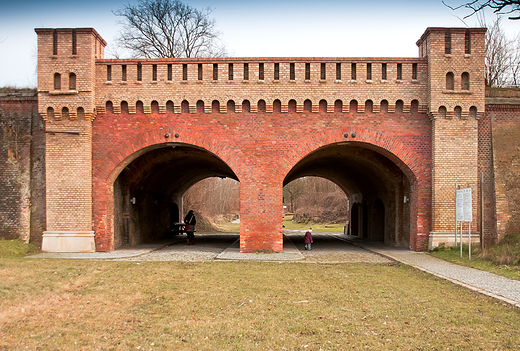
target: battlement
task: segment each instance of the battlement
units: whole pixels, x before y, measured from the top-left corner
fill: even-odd
[[[136,104],[143,103],[147,112],[153,103],[157,103],[161,112],[165,111],[168,104],[176,114],[183,110],[182,105],[186,105],[186,112],[196,112],[200,110],[209,113],[218,105],[217,109],[224,114],[232,106],[233,112],[273,112],[273,106],[280,105],[280,112],[288,112],[293,104],[296,112],[302,112],[308,107],[309,112],[318,112],[321,108],[333,113],[340,106],[340,112],[349,112],[351,103],[355,101],[358,111],[363,111],[368,102],[376,113],[383,102],[392,112],[397,104],[404,104],[406,111],[414,100],[420,105],[426,100],[427,72],[426,61],[410,58],[391,59],[377,58],[224,58],[219,59],[160,59],[138,60],[96,60],[96,76],[97,108],[100,112],[107,103],[113,104],[115,113],[120,113],[120,106],[128,103],[130,113],[134,113]]]
[[[69,59],[81,56],[90,56],[93,54],[95,59],[100,59],[104,58],[104,49],[107,44],[102,37],[98,34],[96,30],[92,28],[36,28],[35,31],[38,36],[38,49],[39,59],[47,56],[52,59],[63,58]]]

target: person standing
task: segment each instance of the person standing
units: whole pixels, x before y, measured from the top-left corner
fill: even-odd
[[[193,245],[194,243],[194,236],[196,220],[193,210],[190,210],[184,219],[186,233],[187,235],[187,245]]]
[[[312,232],[312,228],[311,228],[305,233],[304,240],[305,246],[305,250],[311,250],[311,245],[313,242]]]

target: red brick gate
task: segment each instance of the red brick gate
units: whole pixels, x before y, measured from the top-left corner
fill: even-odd
[[[104,40],[92,29],[37,29],[39,41],[39,111],[47,122],[47,231],[44,237],[44,249],[51,251],[69,245],[75,250],[92,249],[93,241],[97,251],[113,250],[123,244],[157,239],[167,228],[168,208],[178,205],[184,191],[199,180],[212,176],[229,177],[241,182],[241,252],[261,250],[282,251],[282,186],[299,177],[315,175],[332,180],[348,194],[359,220],[357,235],[419,250],[449,234],[454,221],[451,200],[454,180],[476,188],[478,172],[478,119],[484,110],[483,57],[483,29],[429,28],[418,43],[421,57],[396,59],[374,58],[264,58],[103,60]]]

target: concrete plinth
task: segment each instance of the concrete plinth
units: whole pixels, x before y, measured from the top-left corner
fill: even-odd
[[[43,234],[42,251],[47,252],[95,252],[95,242],[94,238],[95,236],[93,231],[45,231]]]
[[[442,243],[446,246],[455,246],[455,231],[451,232],[430,232],[429,237],[429,241],[428,250],[432,250],[437,247]],[[478,232],[471,232],[471,241],[472,245],[480,243],[480,236]],[[468,244],[468,232],[463,230],[462,235],[462,242],[465,246]],[[460,244],[460,232],[457,232],[457,244]]]

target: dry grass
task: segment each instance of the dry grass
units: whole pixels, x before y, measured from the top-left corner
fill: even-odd
[[[480,252],[478,252],[480,258],[491,261],[497,264],[501,265],[520,266],[520,234],[510,234],[503,238],[498,244],[485,248]]]
[[[506,236],[500,243],[486,248],[482,251],[478,246],[472,244],[472,259],[469,260],[468,246],[463,246],[463,254],[460,258],[460,246],[456,247],[441,247],[437,248],[431,252],[432,255],[458,264],[490,272],[514,279],[520,280],[520,234]]]
[[[28,244],[19,239],[14,240],[0,240],[0,258],[10,258],[21,257],[33,254],[39,253],[40,251],[36,246],[30,243]]]
[[[516,309],[400,264],[386,265],[346,264],[328,265],[293,263],[223,262],[188,263],[168,262],[131,262],[0,259],[0,349],[13,350],[95,350],[247,350],[444,349],[518,349],[520,345],[520,312]]]

